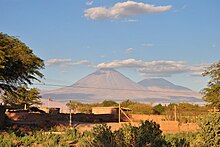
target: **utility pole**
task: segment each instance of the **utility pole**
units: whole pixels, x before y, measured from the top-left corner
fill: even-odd
[[[72,125],[72,113],[71,108],[70,106],[70,110],[69,123],[70,128]],[[71,104],[71,99],[70,102]]]
[[[72,125],[72,113],[70,108],[70,110],[69,123],[70,128]]]
[[[174,106],[174,113],[175,121],[177,121],[177,109],[175,104]]]
[[[121,107],[119,102],[119,107],[118,116],[118,120],[120,126],[121,120],[120,121],[121,116]]]

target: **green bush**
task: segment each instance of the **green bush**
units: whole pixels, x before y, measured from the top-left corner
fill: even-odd
[[[153,107],[153,114],[160,115],[163,113],[164,113],[165,109],[165,107],[160,104],[159,104]]]
[[[138,142],[137,146],[144,146],[159,147],[167,145],[165,140],[163,136],[162,135],[162,130],[161,132],[159,124],[154,123],[156,122],[150,121],[144,121],[146,122],[142,122],[140,128],[139,126],[137,133],[138,131],[137,138],[137,144]]]
[[[170,134],[166,134],[165,137],[166,141],[170,143],[171,146],[176,147],[191,147],[189,146],[195,147],[197,146],[195,141],[197,134],[198,133],[194,133],[188,132],[186,133],[182,133]]]
[[[53,146],[55,147],[57,146],[68,147],[70,143],[76,143],[82,136],[80,132],[75,128],[71,129],[68,129],[64,130],[63,134],[55,134],[49,133],[51,134],[46,133],[43,131],[36,131],[29,134],[22,135],[20,134],[24,134],[16,131],[18,130],[9,130],[8,132],[0,133],[0,146],[3,147],[23,146],[42,146],[49,147]]]
[[[216,147],[220,146],[220,113],[210,113],[205,117],[201,117],[199,121],[198,120],[198,124],[200,128],[198,136],[198,140],[197,140],[201,145],[206,146],[211,146]]]
[[[150,121],[145,121],[144,123],[143,121],[139,127],[132,126],[131,124],[124,124],[120,129],[113,132],[111,131],[111,127],[107,126],[106,124],[102,125],[95,126],[91,131],[92,132],[88,133],[81,138],[78,143],[77,146],[90,146],[94,147],[98,146],[105,147],[115,147],[113,146],[120,147],[163,147],[171,145],[167,143],[165,139],[162,135],[162,131],[160,129],[159,125],[154,122]]]
[[[162,135],[162,131],[160,130],[160,126],[154,122],[150,121],[145,121],[144,123],[143,121],[139,127],[132,126],[131,124],[127,125],[128,124],[123,125],[119,130],[114,132],[115,140],[117,146],[129,146],[134,147],[132,146],[143,147],[156,147],[169,146]]]
[[[129,124],[124,124],[120,129],[114,132],[114,136],[115,140],[117,146],[135,146],[137,143],[137,132],[138,128],[134,126],[130,125],[132,124],[127,125]]]
[[[92,132],[93,140],[92,145],[94,146],[98,146],[102,147],[103,145],[103,147],[114,146],[115,142],[114,141],[113,134],[111,130],[111,127],[106,125],[107,124],[102,124],[104,125],[98,125],[94,127],[93,128],[91,132]]]

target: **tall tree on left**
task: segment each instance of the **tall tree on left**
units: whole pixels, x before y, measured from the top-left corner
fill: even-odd
[[[44,64],[43,60],[36,56],[31,49],[22,42],[17,38],[6,34],[0,33],[0,87],[1,91],[12,91],[16,89],[17,87],[26,86],[29,84],[33,84],[33,80],[41,81],[38,79],[43,78],[43,74],[39,71],[44,68]]]

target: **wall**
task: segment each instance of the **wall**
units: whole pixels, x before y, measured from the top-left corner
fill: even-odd
[[[161,121],[165,120],[165,116],[163,115],[151,115],[137,114],[130,114],[129,116],[134,122],[138,122],[142,120],[142,121],[147,120],[152,120],[158,123]]]

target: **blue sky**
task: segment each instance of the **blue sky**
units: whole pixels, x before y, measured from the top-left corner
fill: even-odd
[[[176,84],[182,85],[198,91],[205,87],[208,79],[199,75],[206,66],[219,60],[220,50],[220,21],[219,17],[220,11],[220,0],[174,0],[135,0],[133,1],[119,0],[48,0],[0,0],[0,7],[1,11],[0,20],[0,31],[17,37],[24,42],[41,58],[45,60],[46,66],[42,71],[45,76],[44,83],[70,85],[99,68],[115,68],[126,76],[135,81],[139,81],[145,78],[162,77]],[[58,87],[39,86],[44,89],[58,88]]]

